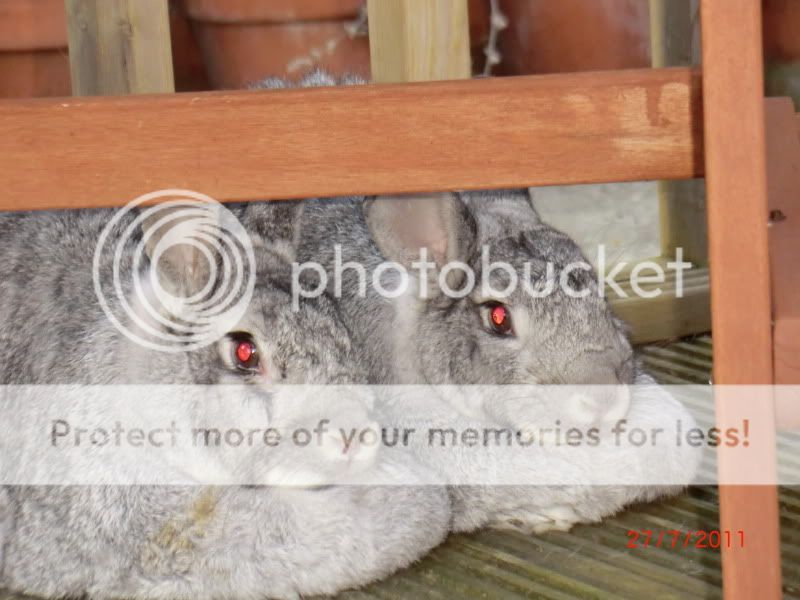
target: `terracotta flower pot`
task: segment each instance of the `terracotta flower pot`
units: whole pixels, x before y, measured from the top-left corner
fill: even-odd
[[[795,0],[763,0],[763,31],[765,51],[765,57],[770,61],[788,62],[800,60],[800,36],[798,36],[798,27],[800,27],[800,4]]]
[[[490,31],[490,0],[468,0],[469,24],[469,30],[473,73],[478,74],[483,72],[486,60],[486,56],[484,52],[485,47],[489,39]]]
[[[0,97],[12,98],[50,96],[67,96],[71,94],[71,88],[67,47],[67,30],[63,0],[0,0]]]
[[[296,79],[318,66],[336,73],[354,73],[364,76],[369,76],[369,44],[366,36],[352,37],[344,26],[358,16],[362,0],[185,0],[188,14],[193,21],[198,41],[202,49],[212,86],[217,89],[240,88],[267,76],[281,76]]]
[[[176,91],[180,92],[189,91],[200,91],[211,89],[206,68],[200,48],[189,20],[183,0],[169,0],[169,11],[175,86]]]
[[[650,66],[649,38],[649,15],[648,2],[640,0],[501,0],[501,8],[509,19],[509,28],[500,34],[500,49],[503,59],[497,70],[501,74],[511,75],[633,68],[646,68]]]
[[[800,4],[795,0],[763,0],[763,31],[765,64],[765,88],[768,96],[790,96],[794,101],[796,106],[800,106],[800,42],[797,32],[800,27]]]

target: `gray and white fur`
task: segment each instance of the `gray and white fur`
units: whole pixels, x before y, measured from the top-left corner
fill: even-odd
[[[556,282],[569,264],[586,261],[573,239],[541,222],[525,189],[392,197],[309,200],[305,203],[298,235],[297,261],[316,261],[326,269],[329,291],[336,297],[335,247],[341,246],[341,265],[352,261],[366,267],[366,293],[362,296],[358,271],[343,269],[338,307],[353,337],[353,346],[363,371],[359,380],[377,384],[532,385],[531,395],[514,399],[494,398],[467,406],[420,408],[453,424],[499,426],[528,429],[555,424],[606,427],[624,417],[632,427],[656,424],[672,432],[679,421],[692,424],[690,413],[638,369],[624,324],[614,316],[605,298],[600,296],[595,272],[574,269],[567,279],[574,291],[586,290],[586,298],[573,298],[558,287],[545,298],[534,298],[520,286],[509,297],[493,298],[481,294],[481,286],[465,298],[453,298],[441,292],[435,281],[444,265],[455,261],[467,264],[481,281],[481,247],[488,247],[490,260],[512,264],[521,282],[534,287],[546,285],[548,263],[553,264]],[[564,529],[578,521],[593,521],[616,512],[629,503],[675,492],[691,480],[698,464],[698,453],[687,448],[647,450],[626,446],[606,449],[586,448],[584,453],[570,452],[570,459],[540,455],[527,464],[506,465],[509,481],[522,469],[564,469],[564,479],[576,485],[505,488],[453,486],[455,530],[491,525],[529,530]],[[392,300],[378,294],[369,281],[376,266],[390,260],[407,268],[412,282],[406,294]],[[556,402],[538,397],[534,386],[542,384],[594,385],[594,394]],[[489,322],[489,309],[496,300],[510,310],[515,335],[497,335]],[[439,467],[452,470],[454,462],[477,473],[486,466],[466,455],[459,459],[455,449]],[[427,282],[414,275],[421,247],[437,265]],[[618,475],[619,486],[580,486],[598,474]],[[626,473],[643,473],[651,469],[653,485],[625,485]],[[318,72],[300,85],[336,85],[335,79]],[[318,281],[313,272],[304,272],[300,283],[312,290]],[[423,447],[418,458],[434,467],[439,460]],[[457,290],[463,282],[453,270],[448,285]],[[505,275],[496,273],[492,282],[496,289],[504,288]],[[421,415],[399,404],[395,415]],[[427,284],[427,296],[418,293]],[[390,290],[396,282],[385,281]]]
[[[414,481],[424,470],[397,457],[366,457],[374,463],[376,485],[302,488],[250,486],[124,486],[0,487],[0,588],[46,597],[211,599],[218,598],[285,598],[332,593],[382,578],[420,558],[443,539],[450,524],[449,499],[441,486],[396,488],[380,484],[399,474]],[[265,414],[280,413],[280,397],[272,394],[272,385],[298,383],[327,384],[358,380],[360,371],[336,305],[325,297],[303,302],[298,312],[292,312],[288,284],[292,223],[296,204],[243,206],[235,211],[251,235],[257,261],[258,279],[252,304],[236,329],[251,334],[266,369],[244,373],[231,367],[229,339],[192,352],[162,353],[146,349],[122,336],[101,311],[93,287],[91,260],[99,234],[114,212],[105,210],[0,215],[0,384],[247,384],[262,398]],[[157,266],[145,264],[176,289],[193,290],[198,288],[196,258],[184,250],[165,255]],[[110,257],[102,257],[101,278],[110,278]],[[0,423],[0,440],[21,433],[3,431]]]

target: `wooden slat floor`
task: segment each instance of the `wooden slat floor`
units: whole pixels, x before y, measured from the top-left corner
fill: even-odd
[[[711,530],[719,528],[717,492],[714,486],[693,487],[683,495],[665,501],[633,507],[621,514],[600,524],[575,526],[569,533],[553,532],[537,536],[497,531],[485,531],[470,535],[454,536],[420,563],[386,581],[357,592],[350,592],[340,597],[350,600],[395,600],[408,598],[523,599],[603,599],[713,599],[722,597],[719,550],[691,548],[650,548],[627,549],[627,530]],[[711,376],[712,343],[709,335],[667,344],[641,347],[641,355],[645,368],[663,384],[708,384]],[[800,488],[782,488],[780,492],[784,594],[785,599],[800,600]],[[689,406],[694,414],[713,415],[713,406]],[[783,436],[782,442],[798,447],[798,437]]]
[[[342,600],[390,600],[428,598],[436,600],[459,598],[470,600],[506,599],[599,600],[634,599],[713,599],[722,597],[719,551],[710,549],[656,547],[628,549],[628,529],[711,530],[718,528],[717,492],[713,486],[694,487],[683,495],[661,502],[633,507],[621,514],[600,524],[575,526],[569,533],[555,532],[534,536],[496,531],[454,536],[415,566],[385,581],[362,590],[341,594]],[[642,360],[647,369],[663,383],[707,384],[711,376],[712,344],[709,336],[702,336],[666,345],[651,345],[641,349]],[[780,492],[784,594],[788,600],[800,600],[800,488],[785,488]],[[0,600],[21,600],[21,596],[9,596],[0,592]],[[692,410],[709,411],[713,408],[699,406]],[[795,445],[798,436],[788,441]]]

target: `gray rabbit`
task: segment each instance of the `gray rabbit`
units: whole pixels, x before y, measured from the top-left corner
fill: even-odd
[[[311,296],[323,289],[337,298],[344,321],[351,332],[365,382],[385,384],[470,384],[495,386],[488,392],[462,402],[411,408],[408,402],[395,402],[392,417],[424,428],[425,419],[445,421],[464,428],[497,425],[522,430],[539,430],[557,424],[606,430],[621,419],[627,419],[630,427],[659,428],[674,434],[678,425],[693,426],[688,411],[638,369],[624,324],[616,318],[598,288],[597,277],[573,240],[540,221],[526,189],[394,197],[307,200],[300,222],[294,280],[296,296]],[[452,486],[455,530],[467,530],[487,525],[527,530],[566,529],[576,522],[594,521],[619,511],[625,504],[675,492],[691,481],[700,459],[697,450],[666,445],[642,449],[624,444],[620,447],[585,448],[580,451],[543,450],[531,459],[500,462],[456,449],[444,457],[418,446],[418,458],[452,481],[475,479],[469,473],[498,472],[498,479],[512,482],[520,472],[540,472],[546,482],[559,472],[570,485],[543,485],[534,487]],[[590,393],[561,397],[538,395],[534,388],[542,383],[590,386]],[[505,290],[513,274],[520,284],[509,294],[493,294],[480,285],[470,288],[468,269],[479,282],[485,273],[491,290]],[[357,80],[339,81],[317,72],[301,84],[306,86],[352,84]],[[510,398],[500,385],[532,385],[530,393]],[[389,261],[406,269],[407,281],[396,267],[382,271],[380,294],[374,276]],[[500,269],[487,273],[486,265],[495,261],[509,264],[511,273]],[[543,295],[553,281],[564,284]]]
[[[549,297],[536,298],[521,289],[503,298],[484,297],[480,292],[454,299],[436,289],[437,277],[427,281],[428,298],[420,298],[418,280],[411,283],[407,295],[388,300],[368,284],[362,296],[357,269],[341,270],[341,312],[350,329],[368,380],[374,383],[482,385],[477,401],[451,402],[435,408],[396,403],[391,415],[411,427],[424,428],[424,415],[461,430],[494,426],[539,431],[555,424],[608,431],[619,419],[627,419],[631,427],[665,430],[664,440],[673,440],[677,426],[692,427],[694,422],[685,408],[638,371],[623,327],[597,292],[595,276],[583,270],[570,284],[591,294],[577,299],[556,288]],[[438,269],[451,260],[469,265],[480,278],[483,246],[490,248],[491,260],[508,262],[522,278],[526,262],[535,281],[546,279],[546,262],[555,265],[555,275],[568,263],[585,262],[573,240],[541,223],[523,190],[416,197],[309,201],[304,208],[297,260],[324,264],[330,292],[335,292],[337,264],[362,263],[369,274],[387,259],[411,268],[419,248],[428,248]],[[454,530],[468,530],[487,525],[531,531],[568,528],[574,523],[600,520],[633,502],[675,492],[691,481],[700,457],[695,449],[665,445],[643,449],[624,444],[619,447],[544,450],[505,462],[453,448],[447,456],[435,455],[425,446],[417,447],[419,461],[438,469],[449,481],[471,481],[469,473],[493,472],[499,481],[516,482],[521,472],[540,472],[545,481],[555,472],[574,486],[542,485],[530,487],[452,485]],[[535,393],[540,384],[591,385],[592,394],[566,397]],[[296,281],[307,290],[315,290],[320,282],[315,271],[296,266]],[[504,391],[506,385],[536,384],[527,394],[513,395]],[[491,312],[499,305],[510,322],[494,323]],[[501,275],[492,284],[502,290],[507,282]],[[444,282],[454,290],[464,282]]]
[[[391,488],[396,477],[423,482],[425,472],[408,457],[375,455],[372,450],[356,447],[339,468],[373,468],[370,486],[325,485],[300,487],[178,485],[0,486],[0,587],[45,597],[86,596],[93,598],[293,598],[303,595],[332,593],[386,576],[419,558],[442,540],[450,524],[449,499],[441,486]],[[289,269],[295,205],[252,205],[233,209],[251,238],[257,274],[252,300],[236,323],[221,321],[228,329],[219,340],[190,351],[158,352],[133,341],[114,326],[97,300],[91,257],[107,224],[118,213],[109,210],[0,215],[0,384],[230,384],[248,387],[266,418],[303,423],[304,410],[283,402],[276,384],[325,384],[346,382],[360,378],[348,334],[333,303],[326,296],[303,302],[297,311],[290,310]],[[159,242],[185,224],[176,218],[169,227],[144,218],[138,226],[136,210],[120,220],[110,239],[131,227],[130,244],[144,244],[148,254],[139,266],[125,248],[120,256],[124,298],[149,298],[159,286],[190,299],[207,290],[203,283],[213,265],[200,256],[210,248],[179,243],[162,251]],[[128,331],[154,343],[162,333],[188,347],[192,331],[182,303],[153,315],[131,300],[132,312],[121,310],[121,298],[111,298],[108,308]],[[13,431],[14,417],[0,423],[0,450],[11,463],[14,451],[3,441],[36,436],[36,431]],[[99,257],[100,287],[112,289],[113,251]],[[344,449],[322,447],[311,463],[324,466]],[[350,416],[359,421],[369,419],[369,405],[354,401]]]

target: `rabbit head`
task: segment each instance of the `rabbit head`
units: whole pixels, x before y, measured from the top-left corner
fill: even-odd
[[[242,222],[244,241],[251,248],[250,262],[242,244],[224,246],[212,238],[227,235],[216,231],[209,237],[204,227],[169,215],[142,219],[140,234],[130,237],[129,246],[144,246],[142,263],[137,266],[125,247],[122,251],[121,279],[126,289],[111,299],[109,312],[122,324],[127,337],[113,336],[125,360],[114,361],[115,371],[110,378],[138,383],[243,384],[266,386],[276,384],[320,384],[337,383],[353,379],[355,371],[350,338],[331,300],[325,296],[308,299],[293,307],[288,283],[292,256],[291,240],[282,239],[275,234],[293,234],[289,225],[286,232],[280,231],[282,221],[291,219],[293,212],[279,214],[287,208],[254,205],[223,212],[227,218]],[[102,257],[100,286],[104,291],[112,287],[111,254]],[[252,292],[238,310],[226,310],[244,294],[245,281],[252,274]],[[196,343],[195,327],[203,327],[212,343]],[[83,363],[103,364],[99,357],[84,357]],[[240,256],[226,260],[221,254],[232,251]],[[108,350],[100,339],[94,346],[101,352]],[[190,311],[207,300],[203,313]],[[238,270],[242,276],[238,283],[230,283]],[[150,348],[150,342],[162,342],[159,348]],[[119,227],[131,226],[133,216]],[[229,232],[232,226],[221,224]]]
[[[191,380],[230,385],[248,385],[268,399],[269,422],[287,438],[300,429],[318,431],[313,443],[305,447],[283,447],[271,456],[261,483],[303,485],[320,485],[335,482],[343,475],[363,471],[374,464],[378,447],[353,443],[341,435],[341,431],[360,430],[373,426],[370,415],[374,400],[370,394],[359,390],[346,390],[336,394],[326,392],[321,387],[354,381],[359,373],[353,356],[350,334],[344,326],[332,300],[325,295],[293,305],[290,294],[289,269],[293,254],[290,243],[275,242],[272,237],[281,220],[274,213],[284,207],[250,206],[239,210],[238,218],[246,224],[258,275],[247,308],[236,322],[225,323],[227,329],[215,343],[185,355]],[[182,290],[183,295],[195,294],[208,284],[198,278],[209,276],[210,269],[198,269],[200,249],[177,245],[166,251],[159,262],[152,261],[150,267],[172,289]],[[215,294],[222,273],[209,287],[209,294]],[[265,223],[273,223],[269,232],[258,233]]]
[[[252,483],[326,484],[314,490],[243,485],[102,485],[104,476],[117,483],[119,472],[100,452],[86,452],[93,484],[0,486],[0,587],[45,597],[156,598],[285,597],[331,594],[350,587],[358,587],[418,560],[445,536],[449,524],[449,498],[436,485],[406,488],[388,485],[398,476],[414,482],[418,468],[409,457],[385,458],[375,468],[381,478],[366,486],[335,485],[343,469],[360,468],[371,461],[375,449],[350,444],[360,454],[349,461],[330,437],[297,460],[284,446],[253,454],[222,455],[213,447],[197,463],[198,482],[213,469],[251,468]],[[187,244],[158,244],[170,232],[153,230],[153,220],[132,228],[131,244],[143,247],[142,261],[138,265],[123,245],[120,261],[119,294],[107,294],[117,320],[116,328],[95,297],[91,254],[115,211],[65,211],[60,213],[0,215],[0,382],[6,384],[238,384],[239,396],[223,396],[227,385],[205,385],[207,394],[181,398],[182,391],[171,385],[136,387],[124,414],[138,415],[144,408],[175,410],[193,426],[227,425],[226,417],[253,414],[253,426],[314,428],[321,417],[366,419],[370,398],[345,397],[349,407],[334,411],[282,390],[355,379],[350,338],[334,305],[326,296],[304,300],[295,310],[289,292],[287,244],[275,243],[276,212],[285,209],[250,206],[239,213],[253,246],[256,279],[251,299],[237,318],[212,319],[218,339],[191,349],[178,326],[190,323],[185,308],[186,298],[215,294],[224,274],[213,248]],[[13,417],[0,423],[0,444],[19,439],[30,444],[32,461],[45,459],[34,422],[21,419],[25,411],[8,411]],[[160,352],[121,333],[141,333],[131,322],[133,315],[145,315],[153,339],[160,332],[178,334],[175,352]],[[136,472],[169,468],[170,447],[142,454],[137,450],[131,460]],[[107,403],[83,397],[78,422],[115,422]],[[108,292],[114,285],[114,252],[99,254],[99,284]],[[136,300],[153,299],[158,284],[174,298],[149,313]],[[26,411],[49,408],[51,397],[59,398],[44,386],[47,403],[31,403]],[[60,418],[71,420],[63,401],[55,406]],[[133,212],[120,226],[134,225],[139,214]],[[118,394],[118,385],[92,385]],[[168,221],[178,229],[189,225],[179,219]],[[122,298],[139,313],[122,310]]]
[[[192,299],[214,298],[224,286],[227,273],[222,251],[232,248],[208,241],[219,235],[212,219],[192,219],[194,206],[182,213],[168,206],[158,213],[136,210],[125,213],[106,210],[0,215],[0,252],[6,260],[0,266],[0,337],[8,341],[0,349],[0,382],[7,384],[158,384],[247,386],[248,394],[259,397],[264,419],[277,426],[314,427],[321,418],[345,419],[350,427],[369,426],[370,404],[362,398],[337,397],[342,404],[324,416],[295,401],[292,384],[323,385],[355,381],[359,369],[352,355],[351,337],[329,297],[308,298],[294,307],[289,293],[292,223],[295,207],[290,204],[234,206],[232,211],[220,210],[214,218],[237,220],[252,251],[252,261],[241,262],[256,275],[249,299],[233,316],[210,310],[203,320],[191,313]],[[373,449],[345,448],[333,438],[319,445],[318,464],[364,466],[374,454]],[[206,327],[211,335],[205,344],[195,344],[195,325]],[[30,352],[29,340],[41,340],[36,352]],[[147,344],[171,345],[168,352]],[[98,287],[106,303],[104,309],[96,294]],[[94,270],[90,257],[98,248]],[[99,244],[105,231],[108,244]],[[243,406],[241,399],[229,409]]]
[[[590,395],[581,394],[558,408],[565,421],[587,424],[622,418],[629,402],[625,385],[634,382],[633,354],[622,323],[613,316],[605,299],[600,296],[596,276],[573,240],[540,221],[525,191],[502,191],[403,197],[380,197],[363,204],[367,225],[383,256],[406,267],[413,279],[412,291],[397,300],[398,331],[406,331],[402,356],[413,363],[404,367],[429,383],[486,384],[563,384],[594,386]],[[504,422],[534,410],[529,397],[495,403]],[[413,267],[421,252],[424,248],[433,267],[425,273]]]
[[[359,356],[376,383],[489,384],[568,384],[594,387],[589,394],[579,394],[563,409],[570,420],[585,423],[618,419],[626,413],[630,397],[624,386],[634,381],[634,360],[622,323],[616,320],[598,289],[596,277],[575,243],[567,236],[541,223],[525,190],[371,198],[362,203],[367,232],[347,221],[361,219],[347,207],[360,199],[314,201],[306,205],[304,234],[314,239],[303,242],[302,259],[332,264],[330,240],[344,240],[350,260],[360,260],[374,268],[375,253],[405,268],[411,275],[410,293],[362,302],[350,297],[346,308],[353,330],[367,329],[361,338],[392,337],[390,357],[377,342]],[[299,87],[318,87],[364,83],[358,77],[338,79],[318,70],[300,81]],[[501,415],[535,411],[559,401],[502,401]],[[459,291],[470,285],[461,266],[469,268],[478,284],[468,294],[444,293],[449,290]],[[508,268],[485,273],[489,286],[481,285],[485,270],[484,251],[490,263],[503,262]],[[294,87],[284,80],[267,79],[254,86],[264,88]],[[394,307],[394,320],[390,327],[380,321],[387,303]],[[511,272],[518,283],[513,291],[501,295],[493,292],[506,289]],[[414,265],[432,259],[434,269],[421,273]],[[547,290],[551,279],[558,284],[563,276],[566,285],[555,285],[551,294],[531,293]]]

